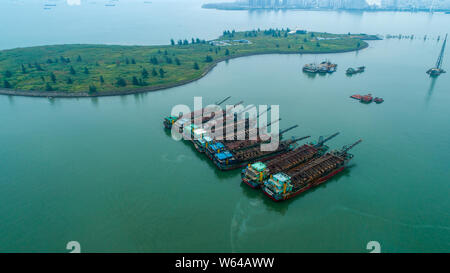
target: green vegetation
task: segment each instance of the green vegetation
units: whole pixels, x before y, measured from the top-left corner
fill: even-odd
[[[365,48],[368,44],[361,39],[374,38],[367,35],[351,36],[347,34],[339,35],[324,33],[288,34],[289,29],[273,29],[269,30],[256,30],[243,32],[227,31],[213,44],[199,39],[170,40],[170,45],[162,46],[119,46],[97,45],[63,45],[34,47],[0,51],[0,88],[28,91],[56,91],[62,94],[79,92],[96,95],[106,92],[110,93],[115,92],[119,94],[124,91],[141,90],[155,90],[185,83],[200,78],[218,62],[231,58],[256,54],[275,53],[327,53],[349,51]]]

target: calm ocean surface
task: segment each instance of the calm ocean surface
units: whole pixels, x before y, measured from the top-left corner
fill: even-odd
[[[286,27],[336,33],[413,34],[420,38],[412,40],[389,39],[369,42],[370,47],[359,52],[321,55],[272,55],[245,57],[220,64],[203,79],[185,86],[144,94],[115,97],[76,99],[54,99],[0,96],[0,252],[66,252],[66,242],[79,241],[84,252],[202,252],[207,251],[232,252],[366,252],[367,241],[379,241],[383,252],[450,252],[450,121],[450,73],[431,80],[424,72],[435,64],[442,42],[435,39],[449,31],[450,15],[435,13],[273,11],[260,12],[201,10],[202,0],[168,1],[157,0],[147,4],[142,1],[76,1],[0,0],[1,49],[50,44],[81,43],[130,44],[167,44],[171,38],[215,38],[225,29],[247,30],[255,28]],[[327,135],[338,131],[342,134],[328,143],[334,149],[362,138],[364,142],[351,151],[355,156],[351,168],[322,186],[284,203],[274,203],[258,192],[240,184],[240,171],[220,172],[203,156],[186,143],[174,142],[162,128],[162,117],[169,114],[172,106],[182,103],[193,106],[193,96],[203,96],[205,103],[211,103],[227,95],[233,96],[232,102],[243,100],[248,104],[279,104],[283,127],[299,124],[289,135]],[[326,58],[339,64],[338,71],[332,75],[311,77],[302,73],[301,68],[305,63],[321,61]],[[384,98],[386,103],[364,105],[348,97],[356,93],[371,93]],[[352,77],[345,76],[345,68],[366,65],[366,72]],[[448,53],[444,58],[444,69],[450,71]],[[45,4],[57,4],[45,10]]]

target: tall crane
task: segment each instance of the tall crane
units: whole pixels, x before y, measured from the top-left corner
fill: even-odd
[[[427,73],[428,74],[431,76],[438,76],[441,74],[446,72],[446,71],[442,69],[442,67],[443,57],[446,45],[447,38],[448,34],[446,34],[443,44],[441,49],[440,54],[437,60],[435,67],[428,70]]]

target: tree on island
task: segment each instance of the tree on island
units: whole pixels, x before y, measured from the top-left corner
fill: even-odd
[[[166,72],[162,69],[164,68],[160,68],[159,71],[160,77],[163,78],[164,78]]]
[[[320,47],[320,43],[318,41],[316,44],[317,47]]]
[[[67,80],[67,84],[73,84],[73,80],[69,77]]]
[[[205,62],[213,62],[213,58],[211,56],[207,55],[205,59]]]
[[[84,74],[89,74],[89,71],[87,67],[85,67],[84,70]]]
[[[82,62],[82,59],[80,55],[79,54],[76,61],[78,62]]]
[[[62,56],[60,56],[60,59],[62,63],[70,63],[70,58],[66,58]]]
[[[76,73],[76,72],[73,67],[72,65],[70,68],[70,74],[75,75]]]
[[[3,83],[4,87],[5,88],[11,88],[11,84],[6,80],[4,80],[4,85]]]
[[[158,74],[155,68],[153,68],[152,71],[152,76],[157,76]]]
[[[303,50],[304,48],[303,44],[302,46],[301,44],[300,50]]]
[[[136,64],[136,62],[134,58],[132,58],[131,62],[132,64]]]
[[[27,71],[24,65],[22,63],[21,67],[22,73],[25,74],[27,73]]]
[[[176,45],[175,44],[175,43],[174,39],[170,39],[172,40],[170,41],[172,46]]]
[[[40,66],[41,65],[36,62],[35,63],[35,66],[38,72],[39,71],[44,71],[44,69]]]
[[[53,89],[51,85],[47,82],[46,85],[45,90],[48,91],[53,91]]]
[[[100,75],[100,83],[103,84],[104,83],[104,79],[102,75]]]
[[[229,49],[226,49],[225,54],[227,57],[230,53]]]
[[[182,64],[181,63],[179,59],[177,58],[175,58],[175,62],[177,66],[178,64],[178,66]]]
[[[144,68],[143,69],[141,73],[143,78],[148,78],[149,74],[147,70]]]
[[[120,78],[118,78],[116,84],[117,86],[121,87],[125,87],[127,84],[125,80],[126,79]]]
[[[50,78],[53,83],[56,83],[56,77],[52,71],[50,74]]]
[[[10,70],[6,70],[4,74],[6,78],[8,78],[12,76],[12,72]]]
[[[150,64],[151,63],[154,65],[158,65],[159,61],[158,60],[154,55],[150,60]]]
[[[197,62],[195,62],[193,67],[195,70],[199,70],[199,66]]]
[[[132,84],[137,86],[140,85],[138,80],[136,76],[133,76],[132,80]]]
[[[96,87],[94,84],[91,84],[89,87],[89,93],[93,93],[97,92],[97,88]]]

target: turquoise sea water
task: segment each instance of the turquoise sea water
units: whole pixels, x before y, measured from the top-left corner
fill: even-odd
[[[321,55],[272,55],[247,57],[220,64],[202,80],[180,87],[138,95],[85,99],[53,99],[0,96],[0,252],[64,252],[67,241],[79,241],[84,252],[200,252],[207,251],[229,252],[253,251],[262,252],[366,252],[367,241],[380,241],[382,252],[446,252],[450,251],[449,153],[450,73],[432,81],[424,72],[434,64],[442,43],[434,39],[449,30],[450,15],[441,14],[317,12],[306,11],[262,12],[200,10],[201,1],[157,1],[144,5],[142,1],[115,1],[116,7],[105,7],[103,1],[81,1],[81,5],[69,5],[64,1],[52,1],[58,5],[44,11],[44,1],[1,1],[0,6],[0,24],[9,26],[0,40],[0,48],[68,43],[165,44],[171,38],[197,37],[214,39],[224,29],[245,29],[273,27],[302,27],[312,30],[342,33],[353,32],[427,35],[432,39],[370,41],[370,47],[359,52]],[[355,155],[352,167],[326,184],[284,203],[274,203],[259,192],[240,184],[239,171],[221,172],[187,143],[174,142],[162,128],[162,119],[176,103],[192,105],[194,96],[202,96],[208,104],[226,95],[249,104],[280,104],[281,126],[300,125],[291,135],[325,135],[338,131],[342,134],[328,143],[333,149],[362,138],[364,142],[352,151]],[[305,63],[320,61],[326,58],[338,63],[338,71],[332,75],[311,77],[300,71]],[[385,103],[365,105],[349,98],[352,93],[370,93],[385,98]],[[366,72],[349,78],[345,74],[345,68],[366,65]],[[6,24],[16,19],[20,12],[24,24]]]

